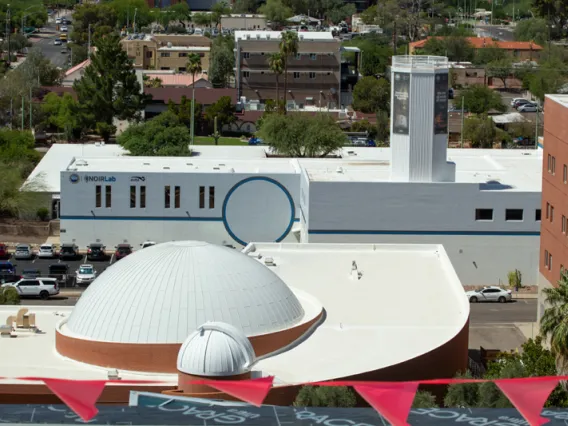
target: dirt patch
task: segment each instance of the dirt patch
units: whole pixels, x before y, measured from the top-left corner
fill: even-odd
[[[37,243],[41,244],[49,237],[50,227],[49,222],[28,221],[9,219],[2,219],[0,222],[0,241],[7,243],[16,242],[33,244]]]
[[[11,235],[0,234],[0,242],[7,244],[11,247],[19,243],[26,244],[24,243],[35,245],[39,245],[44,244],[48,237],[35,236],[31,236]]]

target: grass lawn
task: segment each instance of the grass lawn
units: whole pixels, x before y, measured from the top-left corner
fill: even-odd
[[[228,145],[248,146],[246,142],[241,141],[240,138],[234,137],[220,137],[218,144],[227,146]],[[213,137],[209,137],[195,136],[195,145],[214,145],[215,141]]]

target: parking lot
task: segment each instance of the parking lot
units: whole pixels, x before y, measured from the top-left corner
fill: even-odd
[[[75,260],[61,260],[57,258],[49,259],[36,257],[31,260],[24,260],[14,259],[13,257],[1,259],[0,262],[10,262],[15,266],[16,274],[22,274],[26,271],[35,270],[39,270],[41,278],[49,276],[49,265],[61,263],[68,265],[69,276],[74,276],[76,271],[80,265],[87,263],[92,265],[99,275],[115,261],[114,255],[108,256],[106,261],[87,261],[85,254]],[[73,280],[69,280],[67,286],[61,285],[64,287],[74,286]]]

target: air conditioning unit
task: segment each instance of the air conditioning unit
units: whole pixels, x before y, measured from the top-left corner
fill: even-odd
[[[264,260],[264,264],[267,266],[275,266],[275,263],[273,258],[271,257],[266,257]]]
[[[260,34],[256,34],[256,39],[259,40],[260,40],[261,36]]]
[[[300,40],[304,40],[304,35],[300,35],[299,39],[300,37]]]
[[[270,34],[266,34],[266,39],[269,40],[271,39],[271,35]]]
[[[247,40],[250,40],[250,34],[247,34],[246,37]]]

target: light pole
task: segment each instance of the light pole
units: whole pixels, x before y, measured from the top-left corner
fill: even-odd
[[[6,26],[5,30],[7,42],[7,53],[8,55],[7,60],[7,64],[8,68],[10,68],[11,60],[10,41],[11,23],[11,17],[10,4],[7,5],[6,22]]]
[[[133,25],[134,33],[136,33],[136,20],[137,12],[137,8],[135,8],[135,10],[133,20]]]

